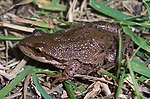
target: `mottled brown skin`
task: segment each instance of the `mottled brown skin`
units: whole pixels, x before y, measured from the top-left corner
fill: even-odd
[[[119,39],[118,34],[121,30],[120,26],[112,23],[102,22],[103,21],[99,21],[97,22],[87,23],[83,23],[75,26],[63,31],[59,31],[55,33],[51,34],[44,33],[41,31],[35,30],[32,36],[26,38],[21,41],[20,40],[19,46],[22,52],[29,57],[30,57],[35,60],[46,63],[52,64],[57,67],[64,70],[65,79],[71,78],[75,74],[88,74],[91,72],[96,71],[103,67],[105,65],[113,63],[114,64],[117,57],[118,51],[118,44]],[[122,36],[123,40],[123,57],[124,55],[132,50],[133,43],[131,41],[129,37],[123,34]]]

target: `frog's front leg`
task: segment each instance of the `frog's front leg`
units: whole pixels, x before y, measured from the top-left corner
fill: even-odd
[[[77,72],[80,66],[81,65],[79,61],[75,60],[71,60],[71,61],[66,62],[62,64],[63,66],[64,68],[65,66],[64,71],[64,72],[60,74],[59,73],[56,77],[57,79],[53,82],[55,83],[59,82],[63,82],[64,80],[71,79]]]
[[[65,69],[63,73],[67,76],[68,76],[68,78],[72,77],[76,74],[78,69],[79,69],[80,65],[80,62],[76,60],[73,60],[69,61],[63,64],[66,68]]]

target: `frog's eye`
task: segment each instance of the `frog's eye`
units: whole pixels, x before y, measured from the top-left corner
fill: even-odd
[[[43,52],[43,47],[36,47],[35,49],[35,53],[37,53],[38,54]]]

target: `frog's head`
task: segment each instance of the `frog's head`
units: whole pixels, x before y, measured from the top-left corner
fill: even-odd
[[[47,46],[46,42],[47,43],[45,39],[46,39],[46,36],[44,36],[49,34],[43,33],[42,31],[38,31],[36,30],[32,33],[34,34],[26,38],[19,42],[19,47],[22,52],[27,56],[35,60],[46,63],[56,64],[60,64],[60,63],[56,61],[51,57],[49,56],[51,55],[47,55]]]

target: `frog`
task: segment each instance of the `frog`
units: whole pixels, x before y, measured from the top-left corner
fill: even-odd
[[[45,63],[50,64],[60,69],[64,70],[58,78],[64,79],[64,80],[72,78],[76,74],[87,75],[91,73],[92,72],[96,72],[102,68],[104,68],[108,65],[117,63],[119,44],[119,33],[122,33],[122,37],[123,41],[122,56],[125,57],[127,53],[131,53],[133,48],[133,43],[130,38],[130,37],[124,34],[119,24],[101,21],[98,21],[94,22],[85,22],[73,25],[68,28],[64,30],[57,31],[56,33],[49,34],[44,32],[40,30],[34,30],[32,35],[28,37],[27,37],[19,42],[19,47],[22,52],[27,56],[37,61]]]

